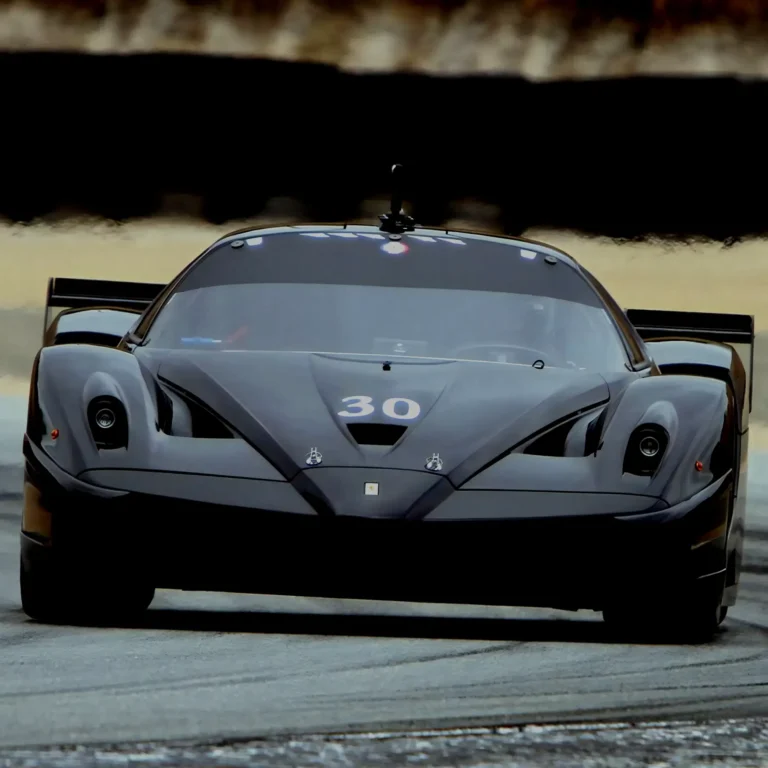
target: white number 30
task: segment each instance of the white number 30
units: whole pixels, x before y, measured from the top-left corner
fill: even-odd
[[[412,399],[394,397],[386,400],[381,405],[382,412],[388,417],[401,420],[412,420],[418,417],[421,411],[420,405]],[[367,416],[375,412],[376,408],[372,404],[373,398],[366,396],[350,396],[342,399],[343,403],[347,404],[347,409],[338,412],[338,416],[349,417],[360,417]]]

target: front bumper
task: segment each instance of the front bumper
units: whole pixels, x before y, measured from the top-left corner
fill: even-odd
[[[673,508],[648,498],[648,508],[657,511],[605,513],[605,494],[562,494],[579,498],[578,508],[588,507],[591,499],[602,514],[564,514],[542,517],[515,504],[516,492],[508,493],[515,517],[482,519],[488,491],[465,492],[470,519],[403,520],[319,515],[304,508],[290,509],[285,483],[191,476],[185,480],[187,499],[145,492],[111,490],[83,482],[63,472],[37,449],[28,449],[21,555],[31,562],[61,560],[98,578],[99,567],[140,573],[161,588],[368,599],[599,609],[615,601],[681,599],[724,587],[731,478],[725,477],[693,498]],[[217,482],[239,482],[240,505],[216,503]]]

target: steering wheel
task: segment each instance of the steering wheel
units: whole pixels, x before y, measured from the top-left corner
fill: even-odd
[[[522,352],[529,356],[533,356],[529,364],[533,364],[537,360],[542,360],[545,364],[549,364],[552,359],[551,355],[541,350],[520,345],[516,345],[505,343],[472,343],[455,348],[451,353],[457,357],[461,357],[469,351],[476,350],[511,350],[518,353]]]

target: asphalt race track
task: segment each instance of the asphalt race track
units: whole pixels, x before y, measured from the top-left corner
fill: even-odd
[[[740,602],[713,643],[699,646],[628,645],[611,641],[598,616],[542,611],[498,610],[205,594],[160,592],[143,625],[119,628],[46,626],[27,619],[20,609],[18,587],[19,468],[0,469],[0,719],[0,747],[179,739],[209,740],[311,732],[483,725],[503,723],[768,716],[768,454],[753,454],[751,465],[749,535]],[[0,462],[11,463],[18,457],[24,401],[0,399]]]

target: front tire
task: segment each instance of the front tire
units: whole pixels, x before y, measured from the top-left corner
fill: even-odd
[[[653,608],[650,613],[646,610],[633,610],[627,607],[614,607],[603,609],[603,619],[611,630],[624,636],[658,642],[688,643],[710,642],[726,617],[728,609],[722,603],[722,596],[718,599],[693,600],[686,604]]]
[[[139,618],[148,608],[154,598],[155,588],[148,584],[123,578],[104,578],[102,573],[74,573],[70,568],[44,560],[30,561],[22,557],[20,563],[20,588],[22,608],[30,618],[47,623],[90,623],[102,621],[124,621]]]

